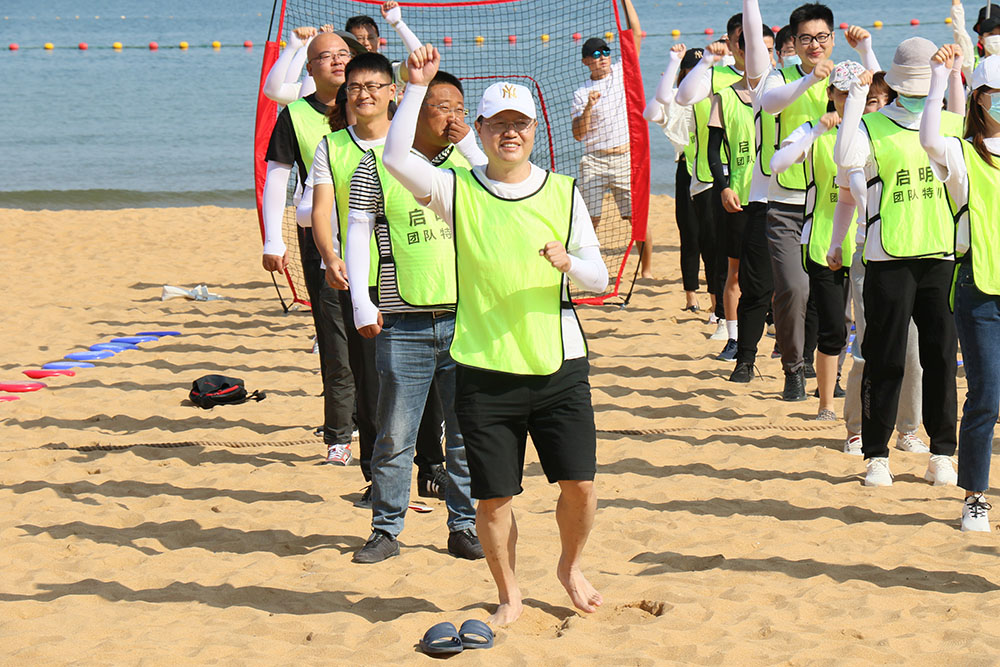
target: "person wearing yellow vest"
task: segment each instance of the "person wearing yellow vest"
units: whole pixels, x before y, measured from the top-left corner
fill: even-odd
[[[484,557],[475,529],[475,510],[469,494],[469,478],[463,439],[454,413],[455,365],[447,351],[454,329],[456,278],[452,230],[433,212],[417,203],[412,194],[385,170],[381,145],[365,153],[351,179],[346,253],[349,282],[366,285],[370,270],[369,242],[374,234],[378,250],[377,307],[366,290],[351,290],[355,325],[360,335],[375,341],[375,366],[379,379],[377,414],[378,431],[372,458],[372,534],[364,546],[354,556],[354,562],[375,563],[400,553],[397,539],[402,530],[410,496],[411,462],[418,437],[420,417],[432,393],[437,393],[442,404],[447,458],[448,553],[471,560]],[[436,73],[420,111],[414,143],[416,152],[434,166],[468,168],[470,163],[485,164],[486,158],[465,121],[464,94],[460,80],[445,72]]]
[[[709,124],[713,96],[723,89],[739,81],[743,75],[743,52],[732,49],[733,65],[724,64],[720,53],[729,51],[720,40],[705,49],[706,56],[715,49],[721,56],[699,61],[678,86],[675,103],[693,108],[695,130],[687,152],[692,171],[690,194],[693,211],[701,227],[711,230],[709,235],[703,232],[702,238],[709,238],[712,265],[706,268],[709,293],[713,296],[713,312],[709,323],[716,323],[716,329],[709,339],[724,341],[734,338],[736,322],[727,323],[723,296],[728,274],[728,263],[726,221],[721,203],[721,188],[715,188],[709,160]],[[727,20],[727,37],[729,45],[735,45],[742,31],[743,17],[738,12]]]
[[[993,438],[1000,402],[1000,357],[996,354],[1000,339],[1000,237],[996,220],[997,200],[1000,190],[1000,55],[989,56],[980,61],[969,80],[971,92],[963,138],[942,137],[940,103],[952,62],[962,57],[956,45],[945,45],[933,56],[931,82],[927,106],[920,124],[920,140],[930,159],[934,173],[944,181],[956,213],[956,254],[959,258],[953,291],[954,315],[968,386],[959,435],[957,484],[965,491],[961,524],[962,531],[991,531],[987,511],[992,508],[984,496],[988,489]]]
[[[717,242],[724,247],[728,269],[723,298],[728,339],[722,351],[716,358],[723,361],[732,361],[737,355],[739,286],[738,281],[740,259],[748,213],[744,207],[749,205],[751,183],[754,170],[756,135],[751,90],[745,76],[729,87],[720,89],[712,98],[709,126],[708,157],[720,209],[716,214],[723,223],[717,227],[725,236]],[[743,32],[731,46],[733,52],[742,63],[745,57],[745,41]],[[773,50],[774,34],[770,27],[762,26],[765,47]],[[712,57],[719,58],[721,54],[713,43],[709,48]],[[723,162],[728,163],[728,172],[724,169]]]
[[[865,360],[862,383],[862,452],[866,461],[866,486],[891,486],[888,443],[896,418],[911,316],[918,331],[920,358],[923,374],[922,398],[924,426],[930,437],[930,458],[925,478],[936,485],[956,484],[956,475],[951,458],[956,448],[957,395],[956,390],[956,331],[949,307],[949,295],[954,268],[955,228],[944,186],[935,176],[925,151],[921,148],[918,132],[929,89],[930,75],[929,59],[937,49],[931,41],[915,36],[903,41],[897,48],[885,81],[898,95],[894,103],[862,116],[863,95],[853,104],[854,89],[849,96],[834,149],[840,192],[828,257],[830,267],[836,269],[842,262],[842,246],[851,217],[838,215],[841,208],[857,207],[859,220],[866,221],[864,304],[866,327],[861,349]],[[942,132],[951,137],[961,134],[962,117],[948,112],[941,122]]]
[[[326,113],[334,102],[344,80],[344,68],[354,54],[343,37],[333,32],[325,32],[314,36],[306,49],[308,59],[307,68],[315,84],[315,92],[291,103],[281,111],[271,135],[267,153],[267,171],[262,200],[262,211],[265,233],[262,263],[266,271],[284,271],[288,262],[288,251],[280,233],[286,205],[288,183],[292,170],[296,169],[297,185],[293,202],[297,207],[304,192],[302,187],[312,166],[316,147],[329,131]],[[298,242],[303,274],[310,301],[320,360],[324,402],[323,436],[329,463],[346,465],[351,456],[349,447],[353,430],[354,388],[349,361],[346,330],[341,312],[341,303],[334,292],[324,304],[321,294],[324,277],[320,254],[312,238],[310,218],[298,219]]]
[[[581,555],[596,512],[596,439],[589,385],[586,344],[569,297],[568,281],[587,291],[603,290],[609,280],[590,217],[573,179],[542,170],[529,161],[538,122],[530,89],[504,80],[488,86],[478,106],[475,126],[488,160],[486,168],[438,169],[410,151],[417,112],[440,61],[438,50],[428,45],[412,53],[408,64],[410,81],[387,139],[384,157],[389,172],[454,231],[457,274],[457,307],[451,355],[457,364],[456,412],[466,448],[473,497],[478,499],[476,526],[501,602],[489,622],[498,627],[515,621],[524,609],[513,567],[517,532],[512,513],[512,497],[520,493],[526,437],[530,434],[548,481],[559,483],[560,493],[556,515],[562,549],[556,573],[577,609],[593,613],[603,600],[581,572]]]

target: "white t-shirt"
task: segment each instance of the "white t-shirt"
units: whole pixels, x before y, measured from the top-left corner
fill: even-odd
[[[931,159],[931,167],[936,177],[943,181],[957,208],[961,209],[968,204],[968,171],[964,158],[960,139],[953,137],[945,138],[946,146],[946,163],[942,164]],[[956,232],[956,253],[960,255],[967,253],[970,247],[970,232],[968,211],[964,211],[958,220]],[[1000,138],[986,138],[984,143],[988,151],[996,156],[1000,156]],[[972,150],[970,145],[966,150]]]
[[[752,175],[749,197],[750,202],[767,203],[771,179],[764,174],[761,167],[762,153],[759,139],[755,139],[756,147],[755,163]],[[771,70],[759,79],[756,87],[750,89],[753,113],[755,121],[755,137],[759,138],[762,134],[759,120],[761,112],[760,98],[762,95]]]
[[[580,117],[587,105],[590,92],[596,90],[602,94],[592,107],[590,130],[584,138],[585,152],[594,152],[618,147],[629,143],[629,136],[626,109],[626,101],[624,85],[623,67],[620,60],[613,65],[609,74],[601,79],[589,79],[573,93],[572,118]]]
[[[497,182],[487,178],[483,169],[474,167],[473,172],[477,179],[492,193],[501,199],[520,199],[537,192],[544,184],[546,172],[532,163],[529,177],[518,183]],[[566,246],[567,253],[572,254],[586,247],[599,248],[600,244],[584,201],[578,189],[574,187],[573,217],[569,240]],[[454,227],[454,199],[455,177],[449,170],[435,169],[428,207],[450,225]],[[564,356],[566,360],[584,357],[586,352],[583,335],[573,309],[565,308],[561,313]],[[564,277],[562,299],[569,301],[568,278]]]
[[[787,189],[780,185],[777,178],[768,178],[767,201],[792,205],[805,206],[805,192]],[[786,81],[780,71],[772,69],[770,73],[764,77],[759,96],[774,88],[786,85]],[[755,108],[755,115],[759,108],[759,104]],[[751,201],[758,201],[753,199],[751,194]]]

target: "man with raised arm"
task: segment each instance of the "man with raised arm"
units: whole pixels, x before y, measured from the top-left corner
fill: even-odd
[[[479,499],[476,524],[489,567],[497,586],[500,604],[489,622],[506,626],[522,613],[522,598],[514,571],[517,530],[512,510],[512,496],[520,494],[526,438],[530,434],[548,481],[560,484],[560,496],[555,510],[562,548],[556,574],[578,609],[593,613],[603,599],[581,572],[581,557],[595,514],[596,440],[585,339],[569,298],[568,281],[587,291],[600,291],[607,287],[607,272],[585,203],[571,178],[542,170],[529,161],[537,127],[535,103],[528,88],[504,81],[489,86],[478,105],[475,126],[489,163],[484,168],[444,170],[411,153],[419,108],[440,63],[440,54],[429,44],[411,54],[408,65],[410,82],[388,135],[384,156],[389,172],[447,224],[455,236],[457,291],[455,332],[449,353],[458,365],[456,411],[466,447],[473,497]]]

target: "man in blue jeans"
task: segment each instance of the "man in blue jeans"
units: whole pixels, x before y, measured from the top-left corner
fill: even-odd
[[[355,324],[362,337],[375,338],[379,392],[376,417],[379,428],[372,460],[372,533],[364,547],[354,554],[354,563],[375,563],[399,554],[397,537],[402,530],[409,502],[414,444],[432,380],[436,380],[445,418],[448,525],[448,551],[456,557],[470,559],[484,558],[475,527],[475,512],[470,495],[470,479],[463,440],[455,414],[456,365],[448,353],[454,332],[456,291],[455,251],[450,228],[434,213],[421,205],[383,168],[381,144],[365,153],[351,180],[346,253],[349,282],[365,285],[372,265],[370,242],[374,233],[378,255],[378,307],[373,304],[366,289],[351,290]],[[474,161],[485,162],[465,121],[464,98],[460,81],[442,71],[432,83],[420,114],[414,148],[428,163],[445,167],[470,165],[464,154]],[[378,98],[380,85],[391,80],[391,72],[373,72],[359,78],[361,88],[353,90],[348,83],[348,95]]]

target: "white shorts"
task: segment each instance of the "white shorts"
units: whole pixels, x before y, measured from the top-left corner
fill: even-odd
[[[580,191],[592,218],[600,218],[602,214],[604,196],[607,191],[611,190],[622,218],[630,219],[632,217],[630,168],[631,164],[629,151],[616,154],[587,153],[582,156],[580,166]]]

